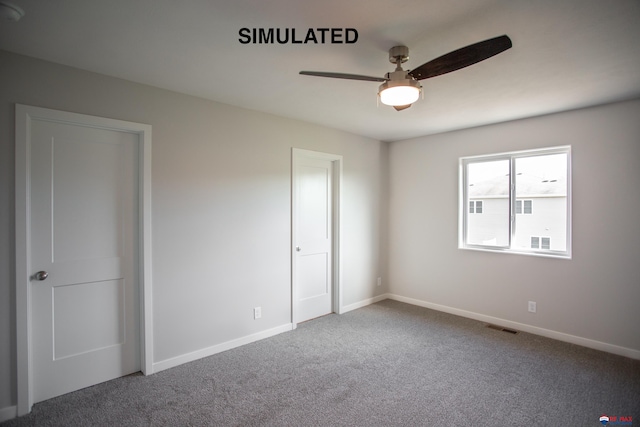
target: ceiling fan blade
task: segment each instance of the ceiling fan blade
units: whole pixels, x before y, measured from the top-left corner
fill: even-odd
[[[409,72],[409,74],[418,80],[434,77],[464,68],[489,58],[502,52],[512,47],[512,42],[508,36],[504,35],[467,46],[451,52],[432,60]]]
[[[300,71],[299,74],[304,75],[323,77],[336,78],[354,80],[369,81],[380,82],[384,82],[388,79],[378,77],[374,77],[361,75],[340,73],[328,72],[304,71]]]
[[[410,107],[411,107],[412,104],[408,104],[406,105],[396,106],[392,107],[397,111],[401,111]]]

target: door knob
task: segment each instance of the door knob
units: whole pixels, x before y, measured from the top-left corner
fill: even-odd
[[[296,251],[300,252],[301,251],[301,247],[297,246],[296,247]]]
[[[45,271],[38,271],[34,276],[35,279],[39,281],[43,281],[43,280],[47,279],[48,275],[49,274]]]

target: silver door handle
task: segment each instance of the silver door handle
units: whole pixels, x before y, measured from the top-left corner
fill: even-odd
[[[48,273],[45,271],[38,271],[34,276],[35,279],[39,281],[43,281],[48,278]]]
[[[296,247],[296,251],[300,252],[301,251],[301,247],[297,246]]]

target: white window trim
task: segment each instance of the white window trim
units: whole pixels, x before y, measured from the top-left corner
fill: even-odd
[[[571,225],[572,211],[571,146],[558,146],[553,147],[493,154],[463,157],[459,158],[459,192],[458,245],[459,249],[526,255],[566,259],[572,259],[572,229]],[[515,159],[519,157],[529,157],[537,155],[546,155],[567,153],[567,212],[566,235],[566,251],[554,251],[538,249],[522,250],[511,247],[515,236],[516,215],[515,210],[515,174],[510,174],[511,186],[510,197],[509,246],[500,247],[477,244],[467,244],[465,240],[467,233],[467,225],[466,221],[468,205],[468,199],[467,195],[468,185],[465,169],[467,164],[478,161],[510,160],[510,171],[515,170]],[[522,207],[524,213],[524,203]]]

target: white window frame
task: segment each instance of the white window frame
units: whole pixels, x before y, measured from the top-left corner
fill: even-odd
[[[571,225],[572,212],[571,181],[571,146],[560,146],[547,148],[509,152],[495,154],[465,157],[459,158],[459,234],[459,249],[479,250],[483,251],[531,255],[558,258],[571,259],[572,240]],[[567,154],[567,164],[566,247],[566,251],[535,249],[527,250],[517,249],[513,247],[516,229],[516,190],[515,186],[517,170],[515,165],[517,158],[531,157],[552,154]],[[495,161],[498,160],[508,160],[510,173],[509,210],[509,217],[505,219],[509,228],[509,242],[507,246],[491,246],[479,244],[470,244],[466,242],[467,230],[467,223],[469,200],[468,195],[467,168],[468,164],[484,161]],[[524,213],[524,201],[521,208]]]

